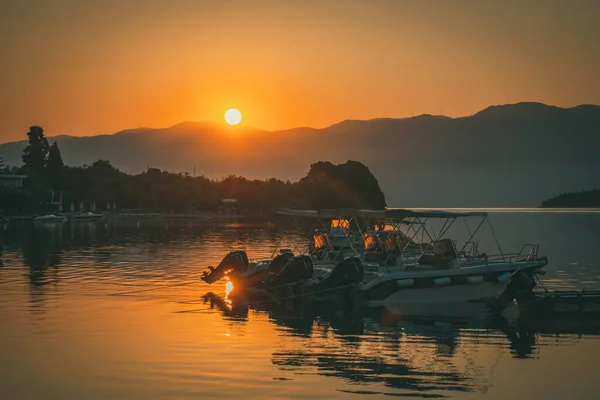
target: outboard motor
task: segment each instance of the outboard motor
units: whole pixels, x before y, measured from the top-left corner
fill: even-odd
[[[332,272],[320,285],[323,288],[334,288],[360,282],[364,279],[364,271],[362,263],[359,258],[354,257],[352,258],[348,258],[336,265]]]
[[[292,252],[285,252],[278,255],[273,259],[269,265],[266,270],[268,274],[274,275],[278,275],[282,270],[294,256]]]
[[[509,283],[503,293],[499,296],[490,304],[487,307],[489,312],[503,312],[513,300],[517,299],[518,302],[527,301],[527,299],[533,296],[533,290],[536,286],[536,282],[530,272],[526,272],[518,270],[511,275]]]
[[[313,274],[313,264],[312,259],[308,256],[298,256],[289,259],[278,274],[268,283],[269,286],[274,287],[298,282],[302,280],[311,278]]]
[[[216,268],[209,266],[209,271],[205,271],[201,279],[210,284],[222,278],[230,272],[243,272],[247,270],[249,262],[246,252],[242,250],[235,250],[228,253]]]

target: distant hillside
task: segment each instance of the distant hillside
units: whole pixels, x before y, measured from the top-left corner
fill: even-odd
[[[564,193],[550,199],[546,200],[542,203],[541,207],[546,208],[600,208],[600,189],[587,190],[589,191]]]
[[[210,123],[190,122],[163,129],[139,128],[104,136],[84,137],[59,136],[55,138],[59,143],[66,163],[73,165],[89,164],[98,159],[106,159],[125,172],[139,173],[149,166],[174,171],[195,172],[216,179],[231,174],[254,178],[300,179],[311,163],[325,159],[338,164],[352,159],[362,162],[377,176],[391,206],[417,207],[535,206],[556,193],[581,190],[595,185],[600,164],[600,106],[581,106],[565,109],[537,103],[518,104],[490,107],[472,116],[459,118],[425,115],[401,119],[348,120],[323,129],[301,128],[279,131],[265,131]],[[20,164],[20,154],[25,145],[25,141],[0,145],[0,155],[8,165]]]

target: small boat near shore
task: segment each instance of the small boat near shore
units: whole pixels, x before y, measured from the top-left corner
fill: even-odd
[[[71,221],[72,220],[93,220],[102,219],[104,218],[104,214],[100,213],[90,212],[81,212],[83,213],[74,214],[70,216]]]
[[[282,248],[279,255],[270,259],[250,262],[245,252],[240,250],[229,253],[216,268],[209,267],[202,279],[209,284],[224,278],[228,279],[236,290],[249,291],[262,291],[272,296],[335,295],[339,292],[358,294],[365,304],[371,307],[389,306],[400,307],[404,314],[417,313],[436,304],[446,308],[468,303],[476,304],[493,312],[501,312],[514,300],[517,293],[526,289],[518,284],[532,281],[534,287],[537,274],[543,274],[547,259],[538,255],[538,245],[525,244],[517,253],[504,253],[496,240],[499,254],[491,255],[481,252],[474,238],[485,221],[489,223],[487,212],[451,212],[402,209],[386,210],[301,210],[275,209],[275,215],[290,217],[297,222],[301,219],[314,219],[310,233],[301,237],[312,237],[308,244],[294,244],[294,251]],[[446,236],[451,226],[459,219],[480,219],[473,230],[467,228],[468,233],[461,244]],[[338,228],[336,241],[329,240],[327,233],[316,232],[313,227],[319,225]],[[342,233],[348,239],[345,245],[338,240]],[[340,221],[344,221],[345,233],[339,232]],[[363,238],[362,244],[357,246],[356,235]],[[428,226],[432,222],[438,228]]]
[[[34,222],[63,222],[67,221],[67,217],[63,215],[47,214],[48,215],[38,216],[33,218]]]

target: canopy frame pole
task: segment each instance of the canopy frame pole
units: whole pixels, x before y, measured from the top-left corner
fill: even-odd
[[[361,211],[361,218],[363,222],[362,226],[361,226],[357,219],[357,223],[359,227],[359,232],[362,238],[363,242],[363,248],[361,253],[360,254],[361,256],[365,254],[367,251],[366,247],[364,245],[364,241],[365,241],[368,234],[368,233],[367,229],[374,224],[371,221],[371,217],[367,216],[365,216]]]
[[[415,230],[415,233],[413,234],[414,235],[409,237],[409,241],[413,241],[416,239],[419,232],[422,227],[421,225],[418,230],[413,228],[414,222],[414,220],[411,220],[409,227],[407,230],[407,234],[409,233],[411,228]],[[408,246],[410,242],[402,249],[405,250]]]
[[[281,243],[282,242],[286,232],[285,229],[280,236],[280,237],[275,247],[274,248],[270,258],[273,259],[278,248],[280,247]]]
[[[401,254],[403,251],[402,245],[400,242],[398,233],[402,233],[401,229],[400,231],[400,226],[404,220],[404,218],[403,218],[396,224],[394,224],[390,223],[390,224],[394,229],[390,230],[393,232],[391,235],[395,243],[395,248],[397,249],[401,249]],[[384,262],[385,263],[387,263],[392,258],[393,252],[393,251],[386,255]],[[385,240],[383,243],[383,248],[385,251]],[[378,237],[378,241],[380,240]]]
[[[298,217],[294,216],[293,215],[293,220],[295,225],[301,230],[300,225],[300,221],[299,223]],[[297,250],[299,250],[299,247],[300,243],[292,243],[294,244],[294,248],[292,249],[292,253],[293,253]],[[304,255],[303,251],[302,253],[301,251],[301,255]]]
[[[469,236],[469,238],[472,238],[473,235],[472,234],[466,218],[464,219],[463,219],[465,226],[467,232]],[[462,253],[466,247],[470,242],[473,244],[475,243],[468,240],[467,240],[461,250]],[[474,245],[471,251],[473,254],[474,257],[476,254],[475,247]],[[466,258],[466,253],[465,256]]]
[[[432,243],[436,243],[425,226],[426,221],[427,223],[428,218],[425,218],[424,222],[423,220],[422,222],[418,216],[416,217],[418,221],[418,222],[422,224],[423,228],[423,233],[426,234],[431,241]],[[429,246],[431,247],[431,243]],[[423,252],[422,254],[424,254]]]
[[[464,252],[465,249],[468,244],[471,243],[473,238],[477,233],[483,224],[488,218],[487,216],[484,216],[481,221],[465,243],[461,249],[460,252]],[[467,231],[468,229],[468,224],[467,226]],[[496,238],[496,242],[497,244],[497,240]],[[465,223],[466,225],[466,220]]]
[[[488,225],[493,236],[499,251],[503,261],[506,262],[506,259],[504,255],[498,240],[496,236],[493,228],[488,218],[484,218],[488,221]]]
[[[450,228],[453,224],[455,222],[456,218],[449,218],[447,219],[446,219],[443,225],[440,229],[439,234],[435,237],[436,242],[441,239],[444,235]]]
[[[353,218],[351,215],[349,219],[348,220],[348,227],[346,228],[341,222],[346,220],[341,218],[343,217],[338,212],[335,218],[339,221],[337,229],[343,229],[344,234],[346,241],[350,248],[353,252],[356,252],[352,244],[350,237],[350,226],[352,222]],[[342,250],[339,250],[335,251],[331,245],[332,250],[337,258],[337,255],[342,253]],[[332,228],[331,225],[331,221],[330,224],[330,229]]]
[[[349,245],[354,254],[358,253],[357,252],[357,251],[354,247],[353,242],[352,244],[350,233],[351,235],[351,226],[353,221],[355,221],[360,234],[361,230],[360,225],[358,221],[355,216],[351,216],[349,220],[348,221],[348,226],[344,231]],[[339,221],[343,221],[341,215]]]

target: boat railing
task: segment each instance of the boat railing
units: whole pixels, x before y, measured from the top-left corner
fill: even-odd
[[[479,253],[478,242],[473,241],[469,241],[468,243],[467,241],[463,247],[463,251],[465,255],[466,256],[475,258],[479,256]]]
[[[514,262],[533,261],[538,260],[539,245],[535,244],[524,244],[519,252],[513,253],[506,253],[494,255],[487,255],[486,258],[488,262]]]
[[[527,261],[534,260],[538,258],[539,245],[535,244],[524,244],[521,249],[518,256],[517,257],[517,261]]]

